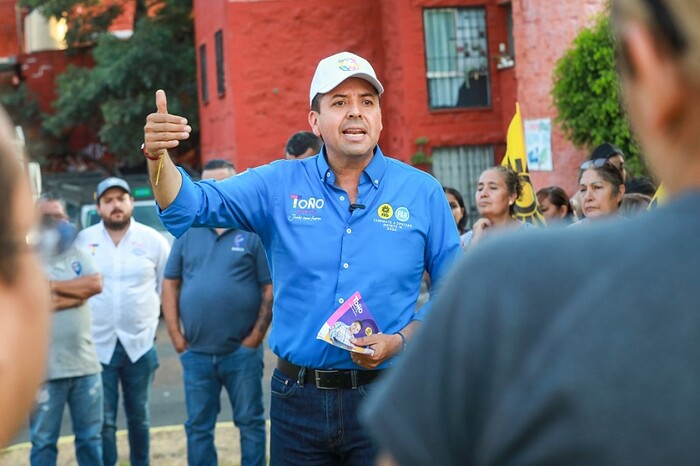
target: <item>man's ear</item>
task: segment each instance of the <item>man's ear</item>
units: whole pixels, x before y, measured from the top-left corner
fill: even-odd
[[[321,136],[320,130],[318,124],[318,112],[311,110],[308,115],[308,121],[310,125],[312,131],[316,136],[320,138]]]
[[[640,113],[637,117],[643,118],[649,125],[662,129],[667,129],[676,119],[683,107],[686,96],[682,76],[676,60],[662,47],[655,40],[648,28],[637,23],[628,25],[625,29],[624,36],[630,68],[630,84],[635,88],[637,93],[642,93],[645,98],[638,98],[635,110]]]

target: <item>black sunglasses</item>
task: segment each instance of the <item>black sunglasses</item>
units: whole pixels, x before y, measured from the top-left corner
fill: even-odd
[[[600,159],[595,159],[586,161],[581,164],[580,169],[583,170],[587,170],[593,168],[601,168],[607,165],[618,171],[620,171],[616,166],[609,162],[609,160],[602,158],[598,158]]]

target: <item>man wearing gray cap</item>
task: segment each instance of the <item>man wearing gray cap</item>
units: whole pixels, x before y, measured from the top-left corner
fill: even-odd
[[[409,343],[430,308],[430,303],[414,313],[423,271],[427,271],[432,278],[431,300],[439,291],[441,280],[461,251],[454,221],[440,184],[428,174],[385,156],[377,144],[382,128],[380,96],[384,90],[370,63],[353,53],[342,52],[321,60],[311,83],[309,123],[313,132],[325,142],[319,154],[299,161],[277,161],[220,182],[205,181],[194,183],[172,163],[166,151],[188,137],[190,128],[184,118],[168,114],[164,91],[156,92],[157,112],[147,116],[144,144],[153,186],[165,226],[178,237],[192,226],[236,227],[258,233],[270,260],[274,293],[273,320],[269,344],[279,359],[271,380],[271,464],[374,464],[377,450],[357,420],[358,406],[371,394],[375,382]],[[382,333],[355,334],[354,344],[371,348],[370,354],[354,353],[331,345],[316,337],[333,312],[359,291]],[[364,307],[353,299],[348,305],[363,313]]]
[[[81,231],[76,240],[76,246],[92,255],[98,270],[103,274],[103,292],[89,299],[92,316],[93,338],[103,370],[102,374],[104,393],[104,422],[102,430],[104,466],[112,466],[117,462],[116,431],[119,385],[121,385],[129,435],[131,465],[149,465],[149,433],[150,423],[149,404],[151,385],[158,362],[154,341],[160,310],[160,296],[164,270],[170,249],[166,240],[154,229],[135,221],[132,217],[134,203],[128,183],[123,179],[112,177],[99,182],[96,192],[97,211],[103,221]]]

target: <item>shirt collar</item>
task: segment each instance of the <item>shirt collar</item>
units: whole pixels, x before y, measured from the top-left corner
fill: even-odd
[[[386,172],[388,167],[388,163],[379,146],[377,145],[374,150],[374,155],[369,163],[363,171],[363,177],[378,189]],[[333,184],[335,176],[327,161],[326,149],[324,144],[320,153],[316,158],[318,172],[321,180],[329,184]]]

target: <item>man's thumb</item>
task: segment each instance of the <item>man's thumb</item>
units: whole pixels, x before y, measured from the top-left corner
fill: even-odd
[[[156,91],[156,102],[157,112],[160,113],[166,114],[168,113],[167,106],[167,100],[166,95],[164,91],[160,89]]]

